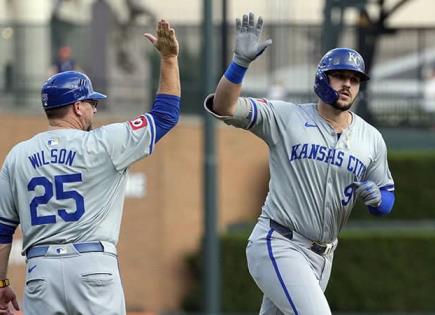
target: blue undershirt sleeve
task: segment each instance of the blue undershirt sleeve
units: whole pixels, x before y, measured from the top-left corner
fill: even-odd
[[[179,119],[180,109],[180,97],[178,96],[166,94],[158,94],[155,99],[152,109],[150,113],[153,116],[156,128],[156,143],[168,132],[176,125]]]
[[[368,206],[368,209],[371,214],[377,216],[383,216],[388,215],[391,211],[393,207],[395,200],[395,196],[394,192],[389,191],[385,189],[382,188],[380,189],[381,193],[381,204],[377,207]]]
[[[15,231],[16,227],[12,227],[12,226],[0,223],[0,244],[7,244],[12,243],[13,235]]]

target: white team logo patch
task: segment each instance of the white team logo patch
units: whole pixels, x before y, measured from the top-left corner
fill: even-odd
[[[129,124],[133,130],[137,130],[143,128],[147,126],[147,120],[145,116],[144,115],[140,115],[134,120],[128,121]]]

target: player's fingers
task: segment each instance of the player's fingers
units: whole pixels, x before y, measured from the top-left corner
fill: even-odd
[[[356,186],[355,193],[356,195],[360,197],[362,197],[363,191],[364,193],[364,188],[360,186],[358,186],[357,188]]]
[[[8,314],[13,315],[13,313],[10,308],[9,305],[9,303],[2,303],[0,306],[0,314]],[[14,298],[15,300],[16,303],[16,298]]]
[[[157,31],[156,32],[158,37],[161,37],[164,33],[163,24],[163,20],[160,20],[158,23]]]
[[[272,39],[267,39],[267,40],[259,44],[259,47],[263,49],[263,50],[272,45]]]
[[[13,301],[11,301],[14,308],[14,309],[18,311],[19,310],[20,310],[16,297],[11,300]]]
[[[157,22],[156,31],[159,31],[157,30],[161,29],[162,25],[162,21],[161,20]]]
[[[367,183],[369,184],[364,185],[364,191],[368,193],[366,194],[373,195],[371,194],[376,194],[376,187],[374,185]]]
[[[266,49],[268,47],[272,44],[272,40],[270,39],[267,40],[263,42],[258,45],[258,48],[256,56],[257,57],[263,53]]]
[[[364,200],[368,200],[373,198],[371,198],[372,194],[372,191],[363,190],[360,195],[360,197]]]
[[[375,193],[374,193],[370,195],[370,200],[372,200],[378,202],[379,200],[379,198],[377,194]]]
[[[366,199],[366,194],[362,193],[359,193],[358,196],[361,200],[365,201]]]
[[[145,33],[144,36],[154,45],[156,44],[157,40],[157,38],[153,35],[149,33]]]
[[[166,20],[162,19],[161,22],[162,29],[165,31],[168,31],[170,27],[168,22]]]
[[[243,15],[242,21],[242,25],[241,30],[242,32],[246,32],[248,28],[248,15],[244,14],[246,15]]]
[[[371,200],[375,197],[374,196],[373,192],[369,191],[365,193],[364,196],[365,198],[363,199],[367,200]]]
[[[262,32],[263,24],[263,20],[261,16],[258,19],[255,30],[255,32],[258,38],[260,38]]]
[[[253,30],[255,26],[255,17],[253,13],[251,12],[249,13],[248,22],[248,26],[250,30]]]
[[[171,28],[169,31],[169,34],[171,38],[175,38],[175,30]]]
[[[379,197],[375,194],[373,194],[369,196],[365,199],[365,205],[372,206],[379,206],[380,201],[381,201]]]
[[[241,24],[241,20],[238,18],[236,18],[236,32],[240,32],[241,30],[241,26],[242,28]]]

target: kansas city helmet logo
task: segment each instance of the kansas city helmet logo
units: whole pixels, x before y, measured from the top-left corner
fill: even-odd
[[[361,59],[356,53],[352,52],[348,52],[349,56],[348,55],[348,60],[354,65],[359,68],[364,66]]]
[[[43,106],[48,106],[48,97],[47,93],[42,93],[41,96],[41,98]]]

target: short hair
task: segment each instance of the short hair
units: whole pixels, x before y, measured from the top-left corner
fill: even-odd
[[[55,119],[60,119],[65,118],[69,111],[72,104],[74,103],[69,104],[61,107],[47,109],[45,111],[48,120]]]

